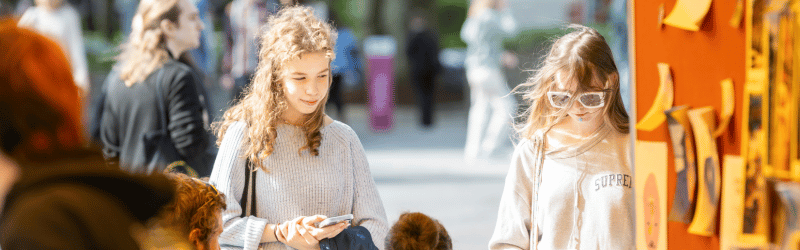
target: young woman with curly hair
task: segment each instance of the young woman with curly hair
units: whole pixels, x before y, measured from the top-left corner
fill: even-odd
[[[220,148],[210,179],[229,199],[223,217],[225,228],[220,238],[221,245],[251,249],[285,249],[289,247],[301,249],[319,249],[319,241],[339,234],[349,224],[345,222],[332,226],[317,229],[314,223],[333,216],[353,214],[352,224],[364,227],[369,230],[376,245],[381,246],[388,229],[386,217],[375,183],[371,176],[364,150],[355,132],[346,124],[333,120],[324,113],[330,82],[330,63],[333,58],[335,34],[330,25],[315,18],[310,7],[287,7],[271,17],[265,27],[270,27],[260,38],[259,63],[253,80],[242,98],[224,114],[224,120],[215,124]],[[246,182],[245,171],[255,173],[255,215],[244,217],[240,203]]]

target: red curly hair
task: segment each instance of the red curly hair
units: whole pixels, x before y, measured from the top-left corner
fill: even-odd
[[[403,213],[392,227],[385,241],[385,250],[452,250],[452,241],[446,229],[437,220],[433,219],[422,213],[416,212],[411,213]]]
[[[207,243],[214,229],[220,227],[219,222],[218,214],[226,208],[225,198],[224,194],[220,193],[214,186],[204,181],[189,177],[183,174],[168,174],[175,183],[176,189],[176,193],[175,200],[163,209],[159,223],[164,226],[175,230],[188,238],[191,231],[195,229],[199,229],[198,241]]]

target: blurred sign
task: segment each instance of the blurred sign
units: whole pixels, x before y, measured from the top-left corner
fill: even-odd
[[[395,55],[397,46],[394,38],[390,36],[380,35],[366,37],[364,41],[364,50],[367,57],[372,56],[388,56],[392,57]]]
[[[367,78],[368,102],[370,121],[370,125],[374,131],[385,131],[390,130],[393,122],[394,98],[393,61],[397,46],[395,39],[389,36],[369,36],[364,41],[364,51],[367,58]]]

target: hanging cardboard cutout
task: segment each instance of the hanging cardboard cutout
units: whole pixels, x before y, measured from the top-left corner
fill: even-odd
[[[712,236],[715,234],[717,219],[717,212],[720,194],[721,185],[719,163],[716,143],[712,134],[713,132],[715,115],[713,107],[705,107],[687,111],[693,130],[697,147],[698,171],[699,176],[698,181],[698,191],[697,200],[694,218],[689,227],[688,231],[693,234],[705,236]]]
[[[694,140],[690,123],[687,114],[688,106],[679,106],[665,111],[673,150],[673,160],[675,165],[676,177],[676,182],[672,207],[669,214],[669,220],[688,224],[691,222],[694,211],[695,193],[697,180],[696,159]]]

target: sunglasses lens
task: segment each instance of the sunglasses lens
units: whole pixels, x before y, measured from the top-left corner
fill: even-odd
[[[602,94],[596,93],[588,93],[581,95],[581,96],[579,100],[585,107],[590,108],[595,108],[600,107],[604,105],[604,102]]]
[[[561,93],[549,93],[550,97],[550,104],[557,108],[561,108],[566,107],[569,102],[569,95]]]

